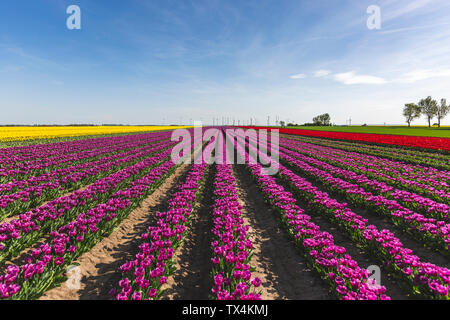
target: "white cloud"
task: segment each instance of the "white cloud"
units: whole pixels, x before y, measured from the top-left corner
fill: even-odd
[[[433,70],[431,69],[424,69],[422,70],[416,70],[403,74],[401,78],[397,80],[398,82],[411,83],[422,80],[424,80],[432,78],[445,77],[450,77],[450,69]]]
[[[414,12],[419,12],[421,11],[417,9],[422,9],[430,4],[433,0],[413,0],[406,4],[402,3],[399,4],[396,9],[387,10],[387,11],[383,19],[385,21],[391,20]],[[394,2],[397,3],[397,1]]]
[[[331,72],[328,70],[319,70],[314,72],[314,77],[324,77],[330,74]]]
[[[360,84],[383,84],[387,82],[385,79],[379,77],[366,75],[357,75],[353,71],[349,72],[336,74],[334,75],[334,79],[339,82],[343,83],[347,85]]]
[[[446,26],[448,26],[450,23],[446,22],[442,23],[436,24],[423,25],[419,26],[412,26],[400,28],[392,29],[387,29],[384,31],[380,31],[377,33],[382,34],[391,34],[400,32],[404,32],[411,31],[427,29],[434,28],[438,28]]]
[[[290,78],[293,79],[301,79],[306,78],[306,75],[304,74],[294,74],[296,75],[291,75]]]

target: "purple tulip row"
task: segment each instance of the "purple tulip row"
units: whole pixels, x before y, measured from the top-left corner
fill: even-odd
[[[322,214],[336,224],[356,242],[378,257],[380,261],[385,262],[385,266],[390,269],[410,287],[412,293],[423,297],[441,299],[449,299],[450,270],[446,268],[437,266],[433,264],[420,261],[420,258],[413,254],[412,250],[403,247],[402,243],[388,230],[379,231],[375,226],[366,224],[368,221],[355,213],[344,203],[340,203],[334,199],[330,198],[327,193],[321,191],[306,180],[296,175],[279,163],[279,176],[290,185],[297,195],[304,200],[309,202],[314,211]],[[260,157],[265,157],[265,161],[274,161],[260,153]],[[289,162],[295,163],[295,159],[287,157]]]
[[[5,148],[0,148],[0,164],[7,167],[12,164],[19,164],[23,162],[29,163],[33,161],[46,161],[46,159],[58,159],[66,155],[79,153],[104,147],[106,145],[116,145],[125,144],[134,139],[148,139],[154,136],[161,135],[170,138],[171,132],[169,131],[160,132],[154,132],[142,134],[132,135],[115,136],[74,140],[44,144],[34,144],[30,145]]]
[[[313,158],[309,158],[293,151],[280,147],[280,157],[311,178],[324,184],[330,191],[339,193],[351,201],[358,205],[368,207],[373,210],[390,218],[394,224],[398,225],[411,233],[426,244],[439,249],[448,254],[450,242],[449,234],[450,228],[450,224],[432,218],[428,218],[404,207],[395,200],[391,200],[387,199],[381,195],[375,195],[366,191],[358,185],[352,184],[342,179],[335,177],[327,172],[311,166],[299,159],[306,159],[314,163],[320,162]],[[346,170],[333,167],[324,163],[328,170],[335,170],[341,173]],[[290,156],[290,154],[294,154],[297,158]]]
[[[69,153],[63,153],[52,157],[44,153],[36,155],[37,159],[19,162],[19,160],[14,161],[9,165],[3,165],[0,169],[0,181],[4,183],[10,182],[13,179],[24,179],[44,173],[50,169],[55,169],[84,162],[88,159],[95,157],[102,153],[109,152],[111,147],[120,149],[136,147],[140,145],[144,145],[153,142],[170,138],[170,134],[166,133],[160,134],[134,136],[124,137],[120,140],[113,138],[108,138],[108,140],[102,140],[102,145],[98,145],[99,142],[95,143],[90,140],[83,140],[86,150],[77,151],[77,147]],[[52,148],[58,151],[58,144],[51,144]]]
[[[17,255],[22,249],[26,248],[33,243],[52,230],[56,230],[62,224],[73,219],[78,213],[89,208],[99,202],[107,200],[117,188],[128,184],[130,179],[143,175],[153,167],[163,162],[170,162],[169,157],[171,153],[171,148],[165,151],[145,159],[133,165],[119,171],[107,177],[98,180],[93,184],[83,190],[77,190],[69,195],[60,197],[32,210],[20,215],[19,218],[0,225],[0,262],[10,257]]]
[[[342,230],[346,231],[353,240],[356,241],[370,252],[379,257],[380,261],[388,261],[387,265],[392,269],[410,286],[413,293],[426,297],[441,298],[445,299],[449,298],[450,270],[446,268],[441,267],[428,263],[421,262],[419,257],[415,256],[411,250],[403,247],[402,243],[388,230],[378,230],[374,225],[368,225],[368,221],[350,210],[344,203],[340,203],[333,199],[328,197],[327,193],[321,192],[307,181],[299,177],[289,170],[282,166],[280,170],[280,174],[297,192],[297,194],[310,203],[315,210],[322,213],[333,222],[339,225]]]
[[[192,214],[195,209],[195,203],[199,198],[202,191],[208,169],[208,164],[193,164],[184,183],[178,186],[178,190],[169,201],[169,209],[165,212],[159,212],[155,214],[158,219],[156,226],[149,226],[147,232],[142,234],[142,241],[139,247],[139,251],[134,260],[128,261],[119,268],[125,277],[119,283],[120,293],[114,288],[110,292],[118,300],[141,300],[158,299],[163,292],[161,288],[173,271],[173,263],[172,259],[174,254],[186,235],[186,230],[192,217]]]
[[[332,174],[311,166],[306,163],[280,151],[280,157],[313,179],[318,181],[326,186],[330,191],[339,193],[350,201],[360,206],[368,207],[376,212],[384,215],[391,219],[393,223],[405,229],[426,244],[440,249],[444,252],[448,253],[450,242],[449,234],[450,228],[450,224],[447,224],[443,221],[436,221],[435,219],[426,217],[403,207],[396,200],[389,200],[380,195],[374,195],[355,184],[352,184],[339,178],[335,178]]]
[[[446,204],[436,202],[428,198],[403,190],[397,189],[382,182],[368,178],[363,174],[359,174],[349,170],[346,170],[347,166],[343,165],[334,166],[324,161],[317,160],[314,155],[306,156],[300,153],[284,148],[280,148],[280,151],[293,157],[316,168],[324,170],[334,176],[355,184],[361,189],[366,190],[375,194],[394,201],[399,205],[394,205],[400,210],[407,208],[416,212],[424,214],[426,216],[441,220],[450,221],[450,207]],[[438,226],[444,222],[435,221]]]
[[[439,169],[450,170],[450,166],[448,158],[448,155],[434,152],[427,152],[415,150],[410,150],[405,148],[393,147],[376,145],[372,145],[356,142],[331,140],[301,136],[303,137],[297,136],[296,139],[302,141],[313,144],[340,149],[345,151],[354,152],[367,155],[371,155],[377,157],[382,157],[386,159],[390,159],[404,163],[409,163],[413,165],[418,165],[418,169],[423,166],[432,167]]]
[[[63,178],[66,182],[57,180],[35,186],[30,187],[12,194],[7,194],[0,196],[0,218],[2,218],[20,213],[28,210],[56,197],[93,182],[112,173],[135,163],[141,159],[159,151],[160,152],[174,144],[170,141],[163,142],[154,144],[137,150],[131,151],[123,157],[96,166],[88,167],[82,171],[71,173]],[[68,179],[73,184],[67,184]]]
[[[109,138],[102,138],[98,139],[92,139],[63,142],[59,142],[48,144],[43,144],[2,148],[0,150],[0,165],[7,167],[12,164],[35,161],[44,161],[49,158],[58,158],[68,154],[72,154],[82,152],[90,149],[101,148]],[[118,144],[123,141],[124,137],[118,137],[113,144]],[[89,140],[90,144],[86,144],[87,140]]]
[[[255,292],[256,288],[261,285],[261,281],[258,277],[253,278],[249,262],[252,254],[253,245],[247,234],[249,227],[244,221],[241,216],[241,206],[238,201],[238,197],[235,182],[230,165],[217,165],[217,172],[215,177],[214,188],[215,200],[213,209],[214,225],[212,232],[214,239],[212,243],[213,255],[212,261],[213,265],[212,273],[214,285],[211,291],[214,299],[223,300],[261,300],[260,294]]]
[[[429,183],[433,185],[440,186],[439,182],[440,182],[450,179],[450,172],[445,170],[440,170],[433,167],[418,165],[414,165],[398,161],[391,160],[387,158],[356,152],[343,150],[336,148],[299,141],[295,139],[281,138],[282,143],[305,148],[310,148],[316,151],[316,154],[319,151],[341,157],[351,159],[364,165],[378,169],[382,168],[386,172],[395,176],[402,176],[407,179],[408,178]]]
[[[264,174],[264,168],[259,164],[248,164],[249,155],[243,147],[244,142],[240,136],[240,140],[235,146],[242,159],[247,159],[247,166],[262,192],[273,208],[280,213],[285,226],[288,232],[294,239],[313,269],[321,275],[323,279],[329,283],[332,293],[342,300],[386,300],[390,299],[385,293],[386,288],[377,284],[374,280],[370,279],[368,271],[358,266],[357,262],[348,255],[345,248],[335,245],[332,234],[321,231],[319,227],[311,221],[311,217],[305,214],[303,209],[296,205],[292,194],[276,183],[275,178]],[[245,143],[248,148],[253,148]]]
[[[357,153],[315,146],[289,139],[281,139],[281,144],[287,148],[300,153],[311,156],[319,160],[325,161],[331,164],[346,168],[358,173],[364,174],[393,186],[399,186],[402,188],[428,196],[440,202],[450,203],[450,193],[448,190],[450,186],[447,182],[450,180],[450,176],[441,171],[431,168],[414,171],[411,167],[404,164],[372,156],[362,155]]]
[[[211,155],[194,159],[201,162],[193,164],[186,178],[185,182],[178,187],[179,191],[169,200],[169,211],[156,213],[157,221],[156,226],[149,226],[146,233],[141,235],[142,241],[135,259],[122,265],[120,269],[124,276],[118,283],[119,291],[115,287],[109,292],[117,300],[158,300],[164,291],[160,289],[167,281],[168,277],[175,271],[172,258],[174,254],[184,239],[189,224],[192,218],[192,214],[196,208],[195,203],[201,196],[209,167],[206,161]],[[199,154],[203,152],[203,146],[193,154]],[[197,145],[202,141],[197,141],[193,144]],[[209,146],[214,142],[210,141]]]
[[[73,179],[70,175],[84,170],[87,168],[98,166],[116,159],[122,158],[133,153],[137,150],[142,150],[146,147],[165,142],[158,139],[153,139],[144,143],[140,141],[139,143],[134,142],[124,145],[110,145],[94,151],[90,151],[92,156],[81,161],[74,161],[68,160],[67,164],[71,164],[68,166],[57,167],[52,170],[47,169],[44,173],[30,176],[30,177],[20,180],[14,179],[6,183],[0,184],[0,191],[2,195],[9,194],[31,187],[37,186],[47,182],[58,181],[65,183],[72,180],[77,181],[77,179]]]
[[[32,251],[32,257],[20,266],[12,265],[8,267],[6,275],[0,276],[0,298],[5,299],[33,299],[37,298],[54,285],[61,279],[61,275],[69,264],[83,253],[88,251],[97,243],[106,236],[148,195],[155,190],[166,177],[171,174],[176,166],[172,161],[167,161],[157,167],[152,169],[149,173],[133,182],[125,189],[118,191],[104,203],[99,204],[95,207],[78,215],[75,220],[61,227],[56,231],[52,231],[49,240]]]
[[[163,153],[142,162],[121,172],[123,176],[135,177],[135,181],[126,183],[125,188],[105,198],[103,203],[98,204],[93,208],[81,211],[75,219],[71,219],[66,225],[60,226],[50,233],[51,239],[31,251],[31,257],[27,258],[25,263],[20,266],[12,265],[7,268],[7,273],[0,277],[0,299],[36,299],[51,287],[61,281],[61,275],[69,264],[83,253],[88,251],[104,237],[108,235],[133,209],[137,207],[144,198],[155,190],[162,182],[168,176],[178,167],[171,160],[161,161],[169,156],[171,149]],[[112,184],[115,179],[122,179],[121,175],[111,176],[107,183]],[[160,165],[147,170],[144,164],[148,165],[152,162]],[[91,194],[88,198],[101,199],[100,195]],[[199,145],[201,141],[195,141],[191,144],[194,148]],[[82,207],[82,202],[78,203]]]

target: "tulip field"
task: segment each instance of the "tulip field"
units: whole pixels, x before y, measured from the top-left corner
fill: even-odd
[[[381,134],[383,133],[374,134],[357,132],[333,131],[311,130],[280,128],[280,133],[296,135],[301,135],[313,137],[327,138],[345,140],[357,141],[375,144],[400,146],[414,148],[422,148],[434,150],[450,151],[449,138],[445,137],[429,137],[405,135]],[[254,129],[266,129],[266,127],[251,127]],[[327,127],[331,129],[335,127]],[[357,127],[361,129],[365,127]],[[382,128],[378,131],[382,132]]]
[[[188,128],[181,126],[108,126],[105,125],[101,126],[20,126],[0,127],[0,148],[14,146],[49,143],[62,141],[100,137],[108,135],[112,136],[117,135],[128,135],[134,133],[141,133],[157,131],[170,130],[181,128]]]
[[[370,300],[450,299],[450,138],[392,136],[285,129],[276,141],[266,131],[244,134],[232,127],[207,127],[215,132],[211,139],[195,136],[195,128],[183,127],[195,138],[183,142],[182,162],[173,162],[172,154],[180,139],[172,139],[172,127],[135,127],[131,130],[108,127],[101,131],[91,128],[82,133],[69,129],[36,130],[26,134],[20,131],[5,133],[4,141],[9,143],[0,149],[0,300],[63,299],[160,300],[190,299],[236,300],[311,299]],[[264,153],[257,145],[263,135],[270,151]],[[271,164],[278,169],[275,174],[267,174]],[[233,144],[218,143],[222,139]]]

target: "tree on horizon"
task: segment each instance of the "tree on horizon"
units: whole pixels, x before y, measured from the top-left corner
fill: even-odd
[[[431,127],[431,119],[436,116],[437,112],[438,112],[438,108],[436,100],[432,99],[431,96],[429,96],[425,99],[420,100],[419,104],[418,104],[421,110],[422,115],[423,114],[427,117],[428,123],[428,127]]]
[[[405,104],[405,106],[403,110],[403,114],[406,119],[407,124],[408,122],[408,127],[410,127],[413,120],[420,117],[421,113],[421,109],[417,104],[411,103],[407,103],[409,104]]]
[[[440,127],[441,119],[443,119],[450,111],[450,105],[447,105],[446,99],[444,97],[442,100],[441,98],[441,103],[437,105],[437,109],[436,116],[438,120],[438,127]]]

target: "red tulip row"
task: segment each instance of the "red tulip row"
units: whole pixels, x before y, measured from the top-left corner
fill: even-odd
[[[438,170],[430,167],[414,166],[378,157],[361,154],[353,152],[348,152],[338,149],[301,142],[294,139],[283,139],[279,142],[285,147],[300,152],[309,156],[313,156],[320,160],[332,161],[353,170],[367,174],[374,178],[394,186],[398,186],[414,192],[421,193],[430,197],[434,198],[438,201],[446,201],[450,203],[450,194],[449,190],[450,172]]]
[[[373,134],[363,133],[337,132],[330,131],[310,130],[296,129],[278,128],[279,132],[286,134],[308,136],[326,138],[345,140],[358,141],[370,143],[383,144],[401,146],[437,150],[450,151],[450,138],[427,137],[423,137],[400,135]],[[275,129],[268,127],[253,127],[243,126],[243,128],[263,129],[270,130]]]
[[[297,135],[293,137],[291,134],[290,139],[295,139],[295,140],[322,146],[329,147],[340,150],[378,157],[415,165],[420,167],[425,166],[432,167],[443,170],[450,170],[449,156],[438,152],[430,151],[427,152],[388,145],[375,145],[352,141],[334,140]]]
[[[301,149],[289,146],[290,148],[286,148],[280,147],[280,151],[317,168],[326,171],[334,176],[355,184],[376,195],[381,195],[388,199],[396,201],[404,207],[432,218],[446,222],[450,222],[450,206],[445,203],[439,203],[423,196],[390,186],[376,178],[372,179],[372,175],[367,174],[364,170],[359,170],[355,169],[352,163],[343,162],[338,159],[332,159],[326,155],[319,155],[312,150],[308,153]],[[402,208],[397,206],[398,210]]]

